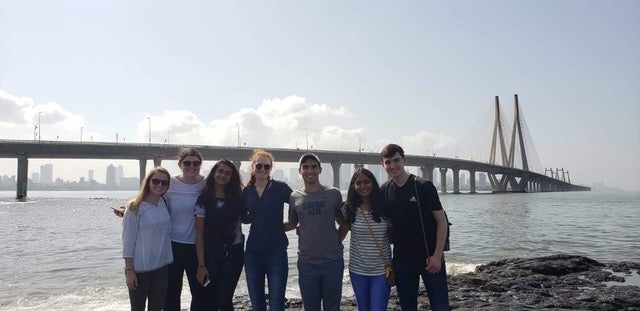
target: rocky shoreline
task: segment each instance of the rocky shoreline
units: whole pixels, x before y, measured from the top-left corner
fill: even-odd
[[[640,286],[625,284],[625,276],[640,279],[640,262],[601,263],[587,257],[570,255],[555,255],[546,257],[509,259],[491,262],[485,265],[478,266],[474,272],[449,276],[449,287],[451,307],[456,310],[636,310],[640,311]],[[236,297],[236,310],[250,310],[250,303],[247,297]],[[289,299],[286,306],[288,310],[303,310],[301,299]],[[395,290],[392,289],[388,310],[400,310]],[[419,310],[428,310],[428,300],[422,287],[419,299]],[[341,310],[357,310],[355,299],[344,299]]]

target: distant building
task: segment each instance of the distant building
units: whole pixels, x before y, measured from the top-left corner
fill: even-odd
[[[45,164],[40,166],[40,183],[47,184],[53,184],[53,165],[51,164]]]
[[[106,174],[106,185],[111,187],[115,187],[117,185],[116,182],[116,167],[112,164],[111,164],[107,167]]]
[[[121,181],[125,176],[124,177],[124,172],[123,165],[119,165],[117,168],[115,176],[115,183],[117,186],[121,186]]]
[[[90,170],[89,170],[88,174],[88,178],[89,182],[95,181],[94,176],[94,170],[92,169]]]
[[[31,181],[34,183],[40,183],[40,174],[37,172],[33,172],[31,176]]]

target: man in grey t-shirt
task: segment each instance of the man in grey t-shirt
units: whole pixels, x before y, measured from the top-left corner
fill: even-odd
[[[344,238],[346,228],[340,212],[342,197],[339,189],[323,186],[319,181],[319,175],[322,171],[319,158],[314,153],[306,153],[301,156],[299,163],[299,172],[304,182],[304,188],[293,192],[290,197],[288,222],[285,226],[287,230],[298,229],[299,241],[298,265],[299,275],[299,286],[305,310],[312,311],[320,310],[321,303],[324,310],[339,310],[342,293],[342,279],[344,267],[342,238]],[[337,229],[336,222],[340,225]]]

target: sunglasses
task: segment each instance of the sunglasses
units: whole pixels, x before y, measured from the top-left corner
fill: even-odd
[[[189,167],[193,166],[194,167],[198,167],[200,166],[202,162],[197,160],[193,161],[187,160],[183,160],[185,161],[182,161],[183,166]]]
[[[165,187],[169,186],[170,181],[168,180],[163,180],[155,178],[154,178],[152,179],[151,180],[152,184],[158,186],[156,185],[160,185],[160,184]]]
[[[262,170],[264,168],[265,171],[269,171],[271,167],[271,165],[269,164],[264,164],[264,165],[259,163],[255,165],[256,170]]]

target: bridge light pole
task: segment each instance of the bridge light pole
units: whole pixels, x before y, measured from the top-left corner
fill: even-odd
[[[237,146],[240,147],[240,124],[238,123],[236,123],[237,127]]]
[[[38,114],[38,142],[40,142],[41,138],[41,113],[43,113],[39,111]]]
[[[150,116],[147,117],[148,121],[148,143],[151,144],[151,121]]]
[[[308,130],[306,127],[305,129],[306,145],[306,149],[309,150],[308,132]]]
[[[362,133],[358,132],[358,142],[359,142],[358,146],[359,146],[358,148],[358,152],[361,152],[362,151],[361,142],[361,134]]]
[[[83,140],[83,126],[81,126],[80,133],[80,142],[84,141]]]

